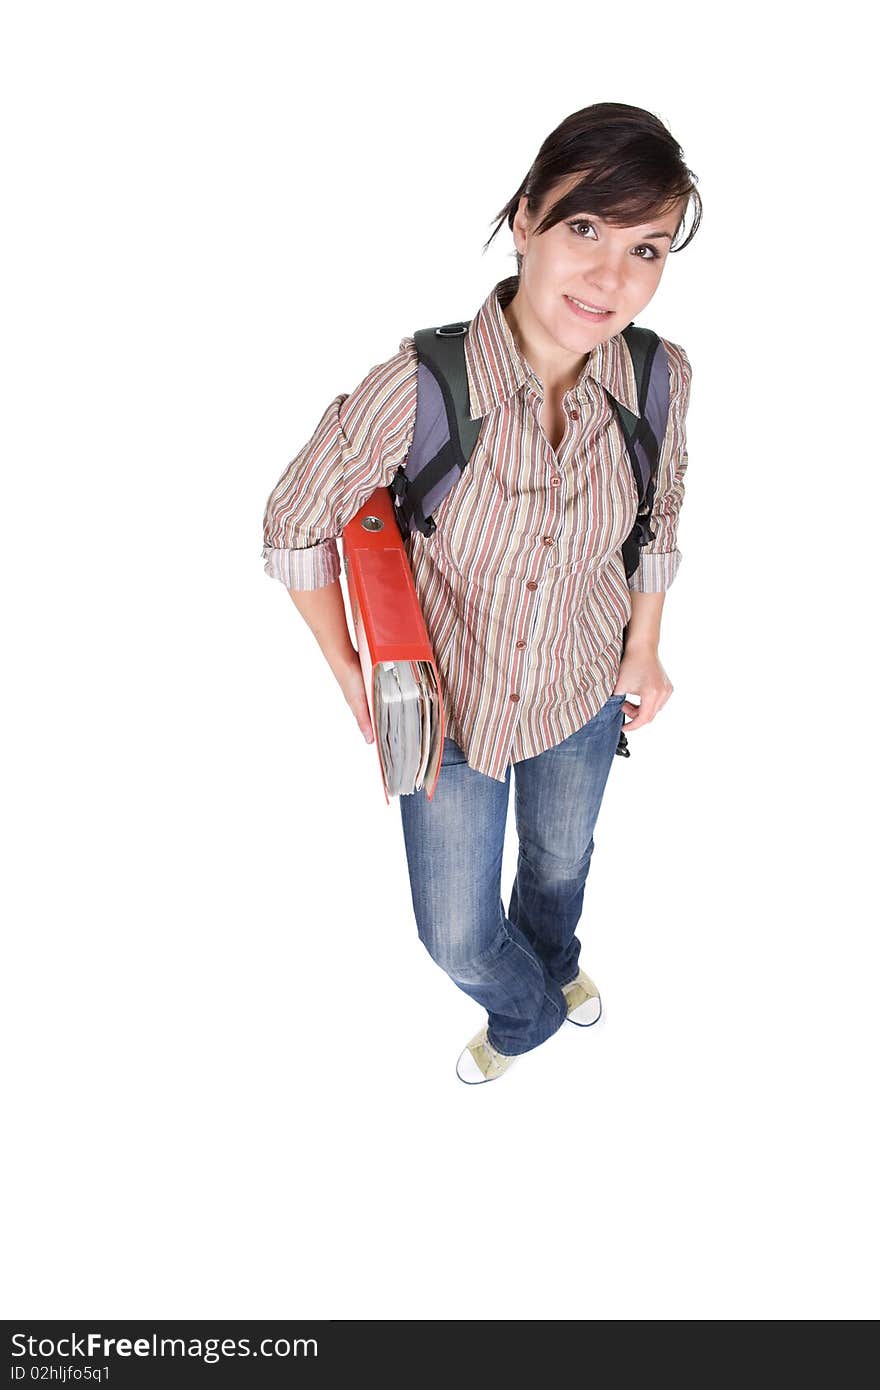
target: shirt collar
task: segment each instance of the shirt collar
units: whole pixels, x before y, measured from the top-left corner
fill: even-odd
[[[518,276],[511,276],[497,283],[472,320],[465,341],[465,348],[470,394],[470,419],[479,419],[529,382],[541,391],[539,380],[520,352],[502,310],[515,295],[519,282]],[[586,398],[590,377],[610,392],[613,397],[635,415],[639,416],[637,390],[631,356],[621,332],[590,350],[573,393],[582,401]]]

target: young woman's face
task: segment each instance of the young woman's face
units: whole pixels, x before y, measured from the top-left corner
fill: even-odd
[[[579,181],[580,175],[554,189],[530,223],[526,209],[526,198],[521,198],[514,224],[514,242],[523,257],[519,293],[526,301],[531,315],[556,345],[580,356],[623,330],[647,305],[657,290],[683,210],[681,202],[665,215],[635,227],[614,227],[585,212],[566,218],[538,236],[532,231],[548,207]],[[579,308],[572,299],[597,309],[611,311],[597,316]]]

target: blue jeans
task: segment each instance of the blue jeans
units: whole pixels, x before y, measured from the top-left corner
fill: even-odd
[[[567,1009],[561,986],[577,978],[580,943],[575,936],[594,844],[593,833],[623,720],[623,693],[612,696],[590,721],[558,745],[514,764],[518,865],[507,914],[501,900],[500,885],[511,768],[502,783],[470,768],[458,743],[446,736],[440,774],[432,801],[422,792],[399,796],[412,897],[419,936],[434,960],[464,992],[488,1010],[488,1041],[502,1054],[517,1055],[539,1046],[565,1022]]]

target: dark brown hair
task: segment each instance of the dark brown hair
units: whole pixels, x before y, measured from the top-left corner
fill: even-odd
[[[682,250],[692,239],[702,218],[702,204],[695,185],[698,180],[683,162],[683,150],[657,116],[641,108],[621,103],[606,102],[594,104],[570,115],[546,138],[521,186],[497,216],[495,228],[484,247],[485,251],[505,220],[512,231],[521,196],[526,195],[528,212],[534,216],[551,190],[580,170],[585,175],[568,194],[549,207],[534,232],[543,233],[567,217],[588,209],[613,226],[632,226],[662,215],[682,199],[687,199],[675,236],[682,230],[691,200],[696,214],[689,234],[678,246],[671,244],[670,251]],[[521,271],[522,257],[516,250],[517,274]]]

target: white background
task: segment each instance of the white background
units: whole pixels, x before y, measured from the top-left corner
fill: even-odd
[[[3,235],[4,955],[5,1317],[742,1319],[876,1317],[876,1042],[880,969],[874,887],[876,446],[874,414],[877,227],[868,216],[874,79],[856,8],[607,6],[483,4],[328,6],[177,4],[7,5],[2,29]],[[514,263],[508,228],[481,248],[547,135],[567,114],[600,99],[644,105],[670,126],[699,182],[705,221],[639,320],[685,346],[693,367],[681,568],[665,604],[661,655],[675,694],[614,766],[600,817],[580,934],[606,1009],[595,1029],[564,1029],[493,1085],[467,1088],[455,1078],[454,1060],[485,1016],[432,962],[416,935],[398,810],[311,634],[259,557],[265,498],[336,392],[348,391],[418,326],[470,316]],[[515,865],[512,824],[504,877],[505,902]]]

